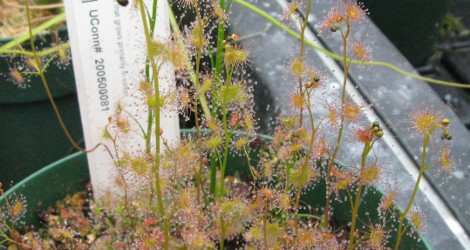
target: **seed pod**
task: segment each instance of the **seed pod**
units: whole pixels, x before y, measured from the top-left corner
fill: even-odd
[[[339,30],[340,29],[340,25],[338,24],[333,24],[335,25],[330,26],[330,31],[335,32]]]
[[[117,0],[117,3],[122,6],[124,7],[128,5],[129,4],[129,0]]]
[[[380,130],[376,132],[375,135],[376,137],[381,138],[384,134],[385,133],[381,130]]]
[[[444,118],[443,120],[442,118],[441,124],[446,127],[450,124],[450,120],[446,118]]]
[[[375,127],[380,128],[380,123],[378,121],[374,121],[376,122],[373,122],[372,127]]]
[[[441,136],[441,139],[444,140],[444,139],[448,140],[452,140],[452,135],[446,130],[444,131],[443,132]]]

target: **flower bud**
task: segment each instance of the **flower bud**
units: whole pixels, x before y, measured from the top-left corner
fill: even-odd
[[[450,124],[450,120],[446,118],[444,118],[443,120],[442,118],[441,124],[446,127]]]
[[[319,82],[320,81],[320,77],[319,76],[315,76],[313,79],[314,82]]]
[[[330,26],[330,31],[335,32],[339,30],[340,29],[340,25],[338,24],[333,24],[335,25]]]
[[[238,35],[234,34],[232,34],[231,37],[233,41],[239,41],[239,39],[240,39]]]
[[[307,82],[305,85],[307,89],[308,88],[309,89],[313,87],[315,85],[311,82]]]
[[[127,0],[117,0],[117,3],[122,6],[124,7],[128,5],[129,3],[129,1]]]
[[[380,128],[380,123],[378,121],[374,121],[372,125],[373,129],[375,127]]]
[[[375,132],[375,136],[379,138],[381,138],[384,134],[383,130],[378,130],[380,131]]]
[[[444,139],[448,140],[452,140],[452,135],[446,130],[444,131],[443,132],[441,136],[441,139],[444,140]]]

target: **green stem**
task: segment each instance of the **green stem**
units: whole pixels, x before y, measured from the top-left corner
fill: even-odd
[[[370,142],[365,144],[362,155],[361,160],[361,167],[359,175],[358,191],[357,191],[352,212],[351,225],[349,240],[349,250],[351,250],[355,248],[355,235],[357,216],[361,200],[362,191],[363,187],[363,183],[362,176],[364,171],[366,167],[366,162],[367,156],[370,151],[372,147],[371,143]]]
[[[268,245],[267,234],[267,229],[268,215],[269,211],[267,201],[265,201],[264,203],[265,210],[263,218],[263,233],[264,247],[265,249],[269,249]]]
[[[298,214],[300,202],[300,198],[302,189],[303,188],[299,186],[297,191],[296,193],[296,197],[294,211],[294,233],[296,237],[294,239],[294,246],[296,249],[298,241],[297,237],[298,233],[298,222],[299,218]]]
[[[305,161],[303,165],[303,171],[306,171],[311,157],[316,136],[316,133],[321,124],[321,120],[319,123],[316,128],[314,122],[315,122],[313,112],[311,107],[310,94],[308,94],[307,103],[307,109],[309,114],[310,120],[310,125],[312,129],[312,132],[306,157]]]
[[[212,195],[211,199],[213,199],[215,197],[216,191],[216,185],[217,179],[216,181],[217,173],[217,167],[216,158],[217,158],[215,155],[211,154],[211,161],[210,180],[210,194]]]
[[[196,78],[194,82],[196,90],[196,92],[199,88],[200,76],[200,70],[202,51],[202,47],[198,46],[197,46],[196,50],[195,77]],[[195,9],[195,10],[197,17],[197,33],[198,45],[203,39],[203,29],[204,27],[201,15],[198,7],[196,4]],[[201,138],[199,122],[198,107],[198,97],[196,97],[194,103],[195,121],[197,137],[199,139]]]
[[[157,14],[157,10],[158,0],[153,0],[152,12],[152,16],[151,16],[149,21],[150,25],[150,34],[152,38],[155,30],[155,29]]]
[[[301,175],[305,174],[307,170],[309,159],[313,145],[314,138],[315,134],[314,119],[312,111],[311,113],[310,100],[310,96],[308,91],[307,93],[308,104],[307,109],[309,113],[310,121],[312,130],[312,134],[306,158],[301,170]],[[308,25],[308,21],[311,9],[312,0],[309,0],[307,6],[306,15],[301,26],[300,46],[299,53],[300,62],[303,63],[304,59],[305,49],[305,45],[304,41],[305,37],[305,30]],[[300,196],[303,188],[299,186],[296,194],[296,198],[294,212],[295,213],[294,220],[294,233],[297,237],[298,233],[298,223],[299,219],[298,214],[300,200]],[[303,90],[303,80],[302,75],[298,77],[299,88],[299,92],[302,96],[305,94]],[[303,119],[302,121],[304,107],[302,106],[300,109],[300,114],[299,127],[302,127]],[[294,247],[297,247],[298,240],[296,236],[294,239]]]
[[[198,112],[198,104],[200,104],[205,115],[207,119],[211,119],[211,113],[204,95],[200,95],[195,98],[194,108],[195,112],[195,118],[197,134],[197,138],[201,138],[200,131]],[[197,47],[196,60],[196,71],[191,66],[190,77],[197,90],[199,86],[200,70],[200,63],[202,55],[202,49]],[[180,31],[175,17],[172,9],[169,8],[170,23],[179,43],[183,46],[185,46],[183,42],[177,38],[181,37]],[[215,164],[211,163],[210,192],[214,198],[216,191],[216,169]],[[203,166],[201,161],[199,168],[199,172],[196,177],[197,186],[201,187],[197,189],[197,198],[199,201],[200,194],[202,191],[202,185],[199,184],[202,183],[202,174]],[[198,39],[203,39],[203,27],[202,18],[199,11],[198,7],[196,5],[196,12],[198,20],[197,24],[199,29],[198,35]],[[188,65],[192,65],[188,55],[187,54],[186,58]]]
[[[225,23],[221,20],[218,25],[217,32],[217,40],[216,61],[216,75],[220,78],[222,74],[223,60],[223,56],[224,48],[223,41],[225,38]],[[225,0],[219,0],[219,5],[222,10],[226,9],[225,8]]]
[[[29,39],[34,61],[37,67],[37,71],[52,107],[62,129],[67,138],[74,148],[80,151],[85,152],[89,152],[94,150],[98,145],[94,148],[88,151],[80,147],[76,141],[72,137],[64,122],[57,106],[54,100],[46,79],[44,73],[45,67],[41,64],[41,60],[39,54],[36,49],[34,36],[39,32],[45,29],[58,22],[61,16],[63,21],[65,14],[63,13],[52,19],[35,29],[32,29],[31,19],[29,6],[29,2],[26,0],[26,9],[28,25],[28,34],[16,39],[2,47],[2,49],[8,49],[25,41]],[[23,37],[27,37],[26,39],[22,40]],[[53,23],[52,20],[58,21]]]
[[[227,116],[227,106],[225,102],[222,107],[223,120],[224,134],[225,139],[224,144],[224,151],[223,160],[220,172],[220,191],[219,195],[223,197],[225,192],[224,183],[226,166],[228,157],[229,141],[230,139],[228,131]],[[227,87],[225,92],[226,94],[227,92]]]
[[[355,235],[357,216],[359,208],[361,195],[363,186],[363,184],[361,180],[359,183],[358,191],[357,191],[355,200],[354,207],[352,212],[351,225],[349,240],[349,250],[351,250],[355,248]]]
[[[374,61],[366,61],[366,62],[358,60],[349,59],[350,63],[355,64],[367,65],[376,66],[381,66],[389,68],[401,74],[417,79],[425,81],[430,83],[453,87],[466,88],[470,88],[470,84],[465,84],[454,82],[443,81],[421,76],[416,74],[411,73],[401,69],[392,64],[386,62]],[[300,35],[294,31],[288,28],[267,13],[251,4],[243,0],[232,0],[235,2],[250,10],[266,19],[277,27],[283,30],[293,37],[300,39]],[[336,60],[343,60],[342,56],[338,55],[320,47],[316,45],[309,41],[305,41],[306,44],[315,49],[331,57]]]
[[[57,46],[45,49],[41,51],[38,51],[37,54],[41,57],[49,55],[56,53],[61,49],[69,48],[70,46],[70,42],[67,42]],[[34,57],[34,53],[29,51],[12,49],[6,49],[2,48],[0,48],[0,54],[22,55],[25,56],[30,57]]]
[[[220,250],[223,250],[224,248],[224,242],[226,231],[224,217],[222,213],[221,215],[221,219],[220,217],[221,223],[221,237],[219,247]]]
[[[49,20],[37,27],[33,29],[29,29],[29,31],[27,34],[23,35],[0,47],[0,50],[5,50],[13,48],[13,47],[21,45],[24,42],[32,38],[39,33],[65,20],[65,14],[64,12],[59,14],[53,18]]]
[[[301,174],[304,174],[306,170],[307,172],[308,170],[308,164],[310,160],[311,154],[312,156],[313,147],[316,135],[318,128],[321,124],[321,122],[319,123],[317,128],[315,127],[314,122],[314,118],[311,106],[310,97],[310,92],[307,92],[307,109],[309,113],[310,121],[310,125],[312,129],[312,133],[310,138],[309,147],[307,153],[304,164],[302,165]],[[296,206],[295,212],[296,216],[295,217],[295,233],[297,236],[298,215],[298,210],[300,199],[300,193],[302,190],[302,188],[299,188],[299,190],[296,201],[295,208]],[[297,238],[295,238],[295,241],[297,241]]]
[[[154,52],[150,49],[150,45],[152,40],[145,12],[145,8],[143,0],[139,0],[138,2],[142,20],[147,44],[147,48],[150,61],[153,73],[154,89],[155,96],[157,105],[156,104],[154,109],[155,121],[155,138],[156,142],[155,163],[155,181],[158,203],[159,211],[163,219],[164,227],[164,249],[169,249],[169,223],[166,217],[163,203],[163,199],[161,187],[160,182],[160,146],[161,148],[160,141],[160,100],[158,76],[158,70],[155,61],[155,57]]]
[[[414,187],[413,192],[409,200],[405,210],[401,213],[400,214],[399,225],[397,233],[397,239],[394,250],[398,250],[399,247],[403,236],[406,231],[406,230],[403,229],[404,222],[407,215],[413,203],[418,191],[420,183],[426,169],[426,162],[427,148],[429,141],[431,137],[431,134],[434,130],[434,128],[424,135],[423,142],[423,152],[421,156],[421,161],[419,175],[416,182]]]
[[[196,52],[196,58],[195,81],[194,81],[196,92],[199,88],[200,78],[200,71],[202,52],[202,47],[197,45]],[[196,13],[197,17],[197,33],[198,45],[202,45],[203,35],[203,31],[204,27],[202,18],[197,4],[194,9]],[[202,192],[202,179],[203,165],[201,159],[199,162],[199,171],[196,175],[196,187],[197,193],[196,197],[197,201],[200,201],[200,197]],[[201,138],[199,119],[198,104],[199,97],[197,95],[194,101],[194,107],[193,105],[194,112],[196,131],[197,137],[199,141]]]
[[[146,148],[146,153],[150,155],[151,149],[151,140],[152,134],[151,132],[153,124],[153,116],[152,109],[150,108],[148,109],[147,130],[147,136],[145,136]],[[158,0],[154,0],[153,2],[152,9],[152,14],[149,18],[150,30],[150,37],[153,37],[154,32],[156,23],[157,11]],[[150,82],[150,67],[149,63],[146,63],[145,70],[146,80]],[[153,193],[153,188],[151,187],[152,195]]]
[[[222,103],[222,108],[224,135],[225,139],[224,144],[224,152],[223,159],[220,176],[220,191],[219,196],[223,196],[225,192],[224,182],[225,176],[225,172],[227,164],[228,157],[229,151],[229,144],[231,136],[229,133],[227,117],[227,106],[228,88],[231,84],[232,74],[234,70],[234,66],[232,66],[229,70],[229,66],[227,66],[227,79],[225,88],[224,97]]]
[[[181,37],[181,33],[178,27],[178,24],[171,8],[169,8],[169,12],[170,22],[173,32],[175,33],[177,38]],[[208,106],[208,103],[204,95],[202,95],[198,97],[198,98],[203,111],[207,119],[211,119],[211,114],[210,110]],[[193,68],[191,68],[190,74],[190,78],[193,83],[195,84],[196,80],[196,75]],[[190,66],[191,62],[188,55],[186,55],[186,60]],[[184,44],[181,39],[177,39],[177,40],[181,45],[185,47]]]
[[[305,36],[305,31],[308,25],[308,21],[311,10],[311,8],[312,0],[309,0],[308,3],[306,11],[306,15],[301,26],[300,45],[299,58],[301,63],[303,64],[304,59],[305,47],[305,42],[304,44]],[[303,94],[303,80],[302,76],[298,76],[299,90],[299,94]],[[303,115],[303,105],[300,109],[299,124],[300,127],[302,127]]]
[[[243,150],[244,152],[246,157],[248,166],[253,179],[253,186],[256,186],[257,174],[255,174],[255,170],[256,171],[253,167],[251,163],[251,161],[249,153],[244,145]]]
[[[342,38],[343,42],[343,60],[344,72],[342,93],[341,102],[341,112],[339,128],[337,139],[335,146],[334,151],[329,161],[327,168],[327,172],[326,181],[327,185],[326,190],[326,198],[325,213],[324,217],[325,227],[328,223],[329,219],[330,195],[330,191],[328,186],[331,181],[332,170],[334,162],[338,153],[342,137],[344,125],[344,119],[343,108],[346,101],[346,90],[348,75],[350,64],[347,57],[347,40],[350,33],[350,23],[346,18],[345,23],[346,21],[347,30],[345,34],[341,29]]]
[[[321,217],[309,214],[297,213],[297,216],[303,218],[310,218],[318,220],[320,220],[323,218]],[[292,213],[288,213],[287,216],[294,216],[296,215]]]

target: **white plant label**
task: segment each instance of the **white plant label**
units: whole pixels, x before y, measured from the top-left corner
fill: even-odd
[[[105,144],[115,155],[113,142],[104,138],[104,132],[109,120],[116,112],[118,105],[126,112],[126,116],[133,118],[127,120],[131,127],[131,132],[119,135],[116,143],[120,147],[116,150],[124,150],[131,153],[142,154],[145,149],[145,143],[138,122],[146,129],[148,116],[145,95],[139,91],[139,83],[145,80],[146,42],[140,12],[131,1],[127,7],[120,6],[115,0],[64,0],[65,8],[78,96],[81,116],[86,145],[89,149],[100,143]],[[104,196],[105,192],[114,190],[117,171],[109,152],[102,146],[87,155],[91,179],[96,197]],[[179,140],[179,127],[177,111],[164,109],[161,116],[161,127],[164,132],[163,137],[171,143]],[[159,0],[157,8],[157,19],[153,38],[162,41],[170,38],[170,33],[168,13],[168,4],[166,0]],[[174,91],[175,87],[174,72],[170,65],[165,65],[161,70],[159,76],[160,92],[164,94]],[[145,0],[146,6],[151,8],[153,0]],[[149,8],[148,13],[153,13]]]

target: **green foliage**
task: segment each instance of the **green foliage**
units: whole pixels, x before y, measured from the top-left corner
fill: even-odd
[[[239,100],[242,98],[240,94],[241,86],[239,85],[230,85],[228,86],[223,86],[218,92],[216,96],[217,100],[221,100],[220,101],[222,105],[225,105],[233,101]]]
[[[449,12],[444,15],[444,17],[442,23],[439,29],[440,36],[444,38],[448,37],[457,36],[461,36],[469,34],[470,32],[463,24],[461,20],[461,18],[455,16],[451,13]]]

